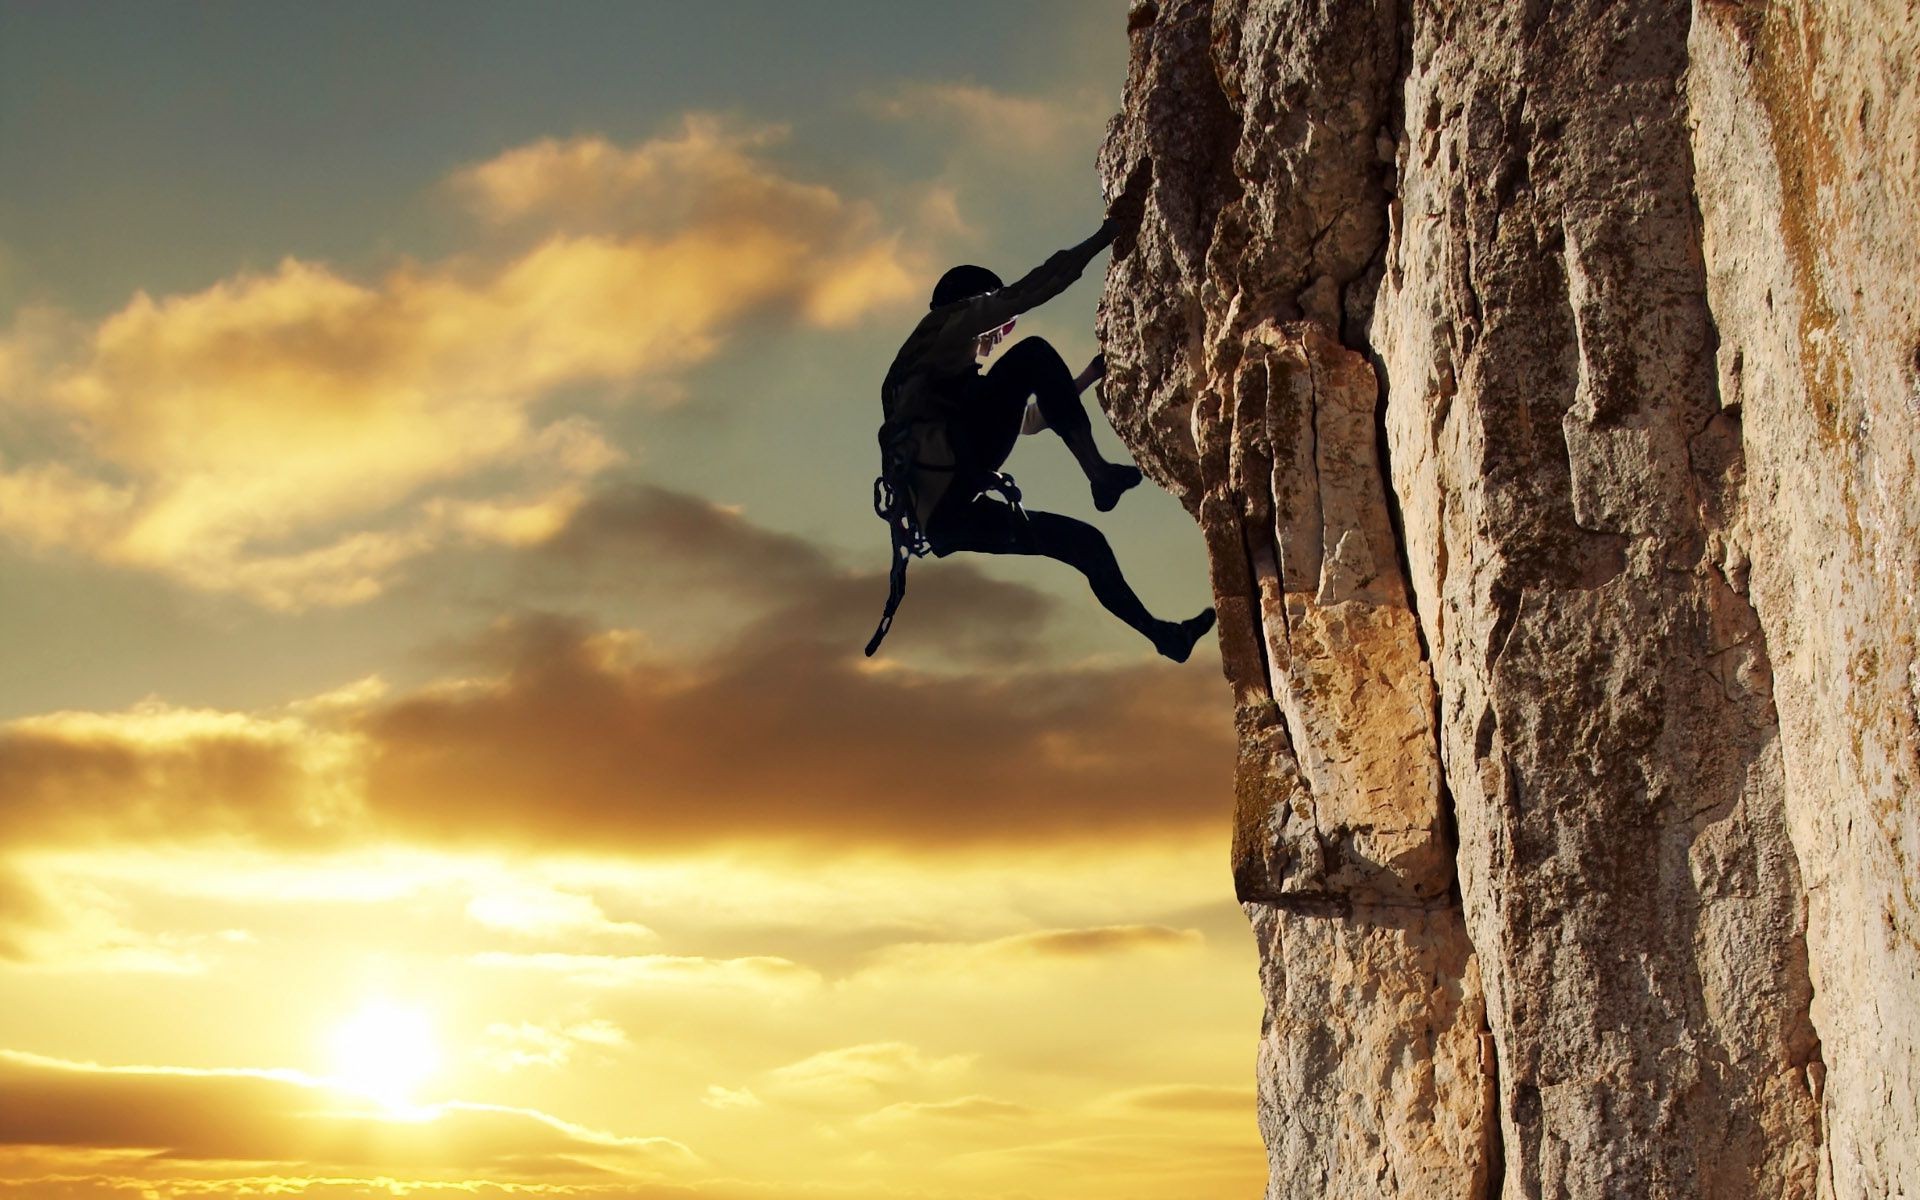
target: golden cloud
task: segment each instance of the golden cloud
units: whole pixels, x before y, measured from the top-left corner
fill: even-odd
[[[868,964],[852,976],[852,981],[864,987],[886,987],[905,983],[917,986],[941,977],[956,978],[977,985],[984,980],[1004,981],[1007,977],[1029,974],[1035,966],[1097,963],[1138,955],[1188,952],[1200,949],[1206,941],[1200,931],[1149,924],[1033,931],[979,942],[918,942],[893,944],[873,953]]]
[[[1049,959],[1087,959],[1142,950],[1193,949],[1204,943],[1204,937],[1197,930],[1135,924],[1078,929],[1046,930],[1012,936],[979,945],[975,951],[983,955]]]
[[[359,735],[326,730],[301,719],[173,707],[151,700],[122,713],[60,712],[19,719],[0,727],[0,790],[9,800],[0,810],[0,831],[11,843],[68,844],[114,839],[201,838],[234,833],[282,844],[319,843],[337,838],[339,827],[359,808]]]
[[[410,1112],[402,1119],[296,1072],[101,1066],[0,1050],[0,1145],[139,1150],[176,1160],[298,1164],[303,1168],[376,1164],[388,1169],[479,1171],[504,1176],[595,1176],[610,1170],[651,1175],[698,1165],[700,1160],[685,1146],[668,1138],[620,1136],[580,1126],[532,1109],[453,1103]]]
[[[606,1050],[622,1048],[629,1044],[625,1031],[610,1021],[598,1019],[557,1028],[526,1022],[488,1024],[483,1033],[483,1045],[475,1051],[475,1056],[496,1071],[508,1072],[530,1067],[558,1067],[568,1063],[583,1046]]]
[[[1129,1089],[1107,1096],[1098,1107],[1130,1112],[1159,1119],[1171,1114],[1202,1116],[1207,1115],[1225,1115],[1244,1120],[1254,1112],[1256,1099],[1254,1089],[1192,1084],[1174,1084]]]
[[[761,1090],[780,1099],[809,1104],[831,1106],[870,1103],[874,1098],[906,1088],[937,1086],[965,1073],[974,1063],[976,1055],[931,1056],[916,1046],[902,1042],[866,1043],[824,1051],[765,1073]]]
[[[236,929],[193,933],[170,930],[143,930],[130,923],[126,906],[115,898],[93,889],[55,889],[45,896],[39,911],[7,912],[0,906],[0,957],[45,974],[104,973],[158,975],[201,975],[222,952],[250,940],[250,933]]]
[[[591,896],[525,883],[509,886],[493,886],[478,893],[467,903],[467,915],[485,928],[532,937],[574,936],[610,936],[624,940],[657,941],[654,931],[639,923],[611,920]]]
[[[27,314],[0,343],[0,367],[12,406],[37,417],[61,447],[39,461],[0,462],[0,532],[37,549],[62,548],[169,575],[199,589],[235,591],[274,608],[351,603],[376,595],[403,563],[457,539],[526,544],[552,534],[583,500],[583,483],[622,457],[590,419],[551,411],[556,393],[582,387],[618,397],[712,357],[740,321],[764,312],[819,326],[841,326],[913,290],[898,243],[869,206],[788,177],[758,152],[775,134],[692,118],[678,133],[625,148],[590,139],[525,146],[458,173],[454,181],[488,217],[520,221],[533,240],[515,251],[400,264],[374,280],[354,280],[323,264],[289,258],[269,273],[235,275],[192,294],[134,297],[123,309],[70,339],[51,338],[45,314]]]
[[[796,995],[816,989],[822,982],[817,972],[787,959],[770,956],[726,958],[656,954],[642,955],[609,955],[554,952],[526,953],[487,951],[472,956],[475,965],[552,973],[583,985],[606,988],[628,988],[659,992],[746,992],[775,997]]]

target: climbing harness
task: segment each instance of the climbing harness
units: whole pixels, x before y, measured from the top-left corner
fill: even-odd
[[[955,471],[958,465],[923,463],[915,457],[911,424],[883,424],[879,434],[882,456],[882,474],[874,479],[874,511],[889,527],[891,546],[889,593],[880,622],[863,652],[869,657],[874,655],[890,629],[895,614],[905,594],[907,567],[912,558],[925,556],[933,548],[919,522],[913,500],[910,477],[915,466],[930,470]],[[995,493],[1025,521],[1026,515],[1018,486],[1010,475],[998,471],[985,473],[984,482],[973,494]]]
[[[891,546],[889,593],[879,624],[865,648],[865,656],[872,657],[890,629],[896,611],[905,594],[907,566],[911,559],[929,553],[931,546],[919,524],[908,485],[911,466],[909,451],[910,432],[906,426],[893,431],[883,425],[881,430],[882,472],[874,481],[874,511],[889,527]]]

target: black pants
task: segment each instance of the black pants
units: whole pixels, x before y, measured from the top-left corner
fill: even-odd
[[[1127,583],[1107,541],[1096,527],[1069,517],[1027,508],[1024,515],[996,498],[981,494],[989,475],[1002,467],[1017,442],[1028,399],[1034,397],[1050,429],[1064,440],[1091,432],[1090,420],[1075,389],[1072,372],[1050,344],[1035,336],[1012,346],[992,368],[970,383],[961,418],[949,424],[948,435],[957,457],[956,478],[927,523],[926,532],[934,553],[941,557],[961,551],[1001,554],[1044,555],[1079,569],[1104,608],[1150,639],[1163,623],[1152,616]]]

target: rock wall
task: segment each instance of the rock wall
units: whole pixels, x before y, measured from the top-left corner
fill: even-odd
[[[1913,597],[1920,547],[1920,5],[1896,2],[1777,3],[1161,0],[1133,5],[1127,95],[1100,157],[1109,196],[1145,200],[1141,229],[1118,246],[1101,307],[1109,415],[1148,472],[1182,499],[1206,536],[1240,741],[1232,872],[1261,948],[1267,1015],[1258,1053],[1259,1115],[1271,1158],[1269,1196],[1920,1197],[1920,617]]]

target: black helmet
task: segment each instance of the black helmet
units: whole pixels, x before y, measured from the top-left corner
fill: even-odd
[[[980,266],[968,264],[953,267],[943,274],[934,288],[929,306],[931,310],[995,290],[1003,286],[1002,281],[993,271]]]

